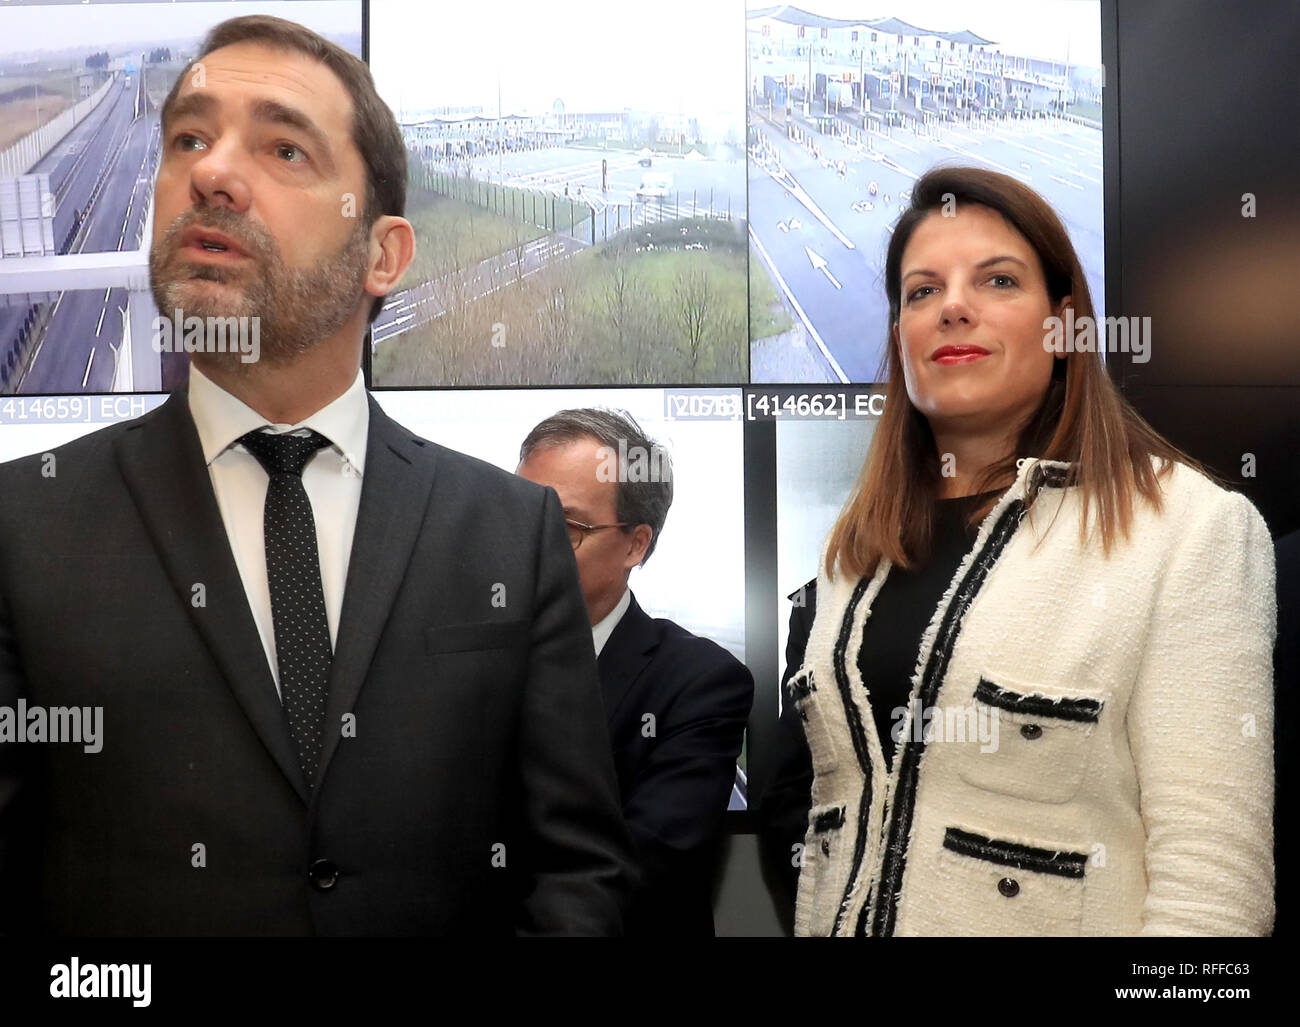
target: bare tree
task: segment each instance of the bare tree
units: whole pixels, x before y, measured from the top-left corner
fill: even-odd
[[[530,241],[519,225],[514,225],[513,230],[513,241],[509,251],[514,261],[514,274],[515,284],[523,283],[525,273],[524,264],[527,247]]]
[[[676,279],[676,299],[675,314],[677,323],[686,344],[686,353],[693,373],[697,371],[715,302],[717,298],[708,272],[699,267],[677,273]]]
[[[543,276],[545,280],[542,301],[537,312],[542,349],[549,377],[545,380],[556,380],[554,372],[573,361],[572,345],[574,338],[573,324],[576,311],[571,309],[579,296],[580,284],[569,260],[560,260],[550,264]]]
[[[642,288],[642,284],[623,255],[615,257],[611,272],[607,277],[603,297],[603,303],[608,325],[613,328],[615,340],[621,352],[625,348],[629,333],[638,316],[637,308]]]

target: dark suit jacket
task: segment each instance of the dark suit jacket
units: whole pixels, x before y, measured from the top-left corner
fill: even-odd
[[[618,933],[631,846],[621,817],[585,609],[557,495],[496,468],[419,438],[387,417],[372,398],[363,486],[330,680],[323,759],[311,792],[297,769],[290,737],[181,389],[150,415],[100,431],[54,451],[54,476],[40,455],[0,465],[0,705],[101,706],[104,748],[96,755],[70,744],[0,744],[0,931],[35,930],[69,935]]]
[[[601,651],[598,662],[624,815],[636,843],[642,880],[627,916],[627,935],[713,936],[712,880],[728,802],[753,696],[753,679],[747,668],[718,644],[693,635],[668,619],[651,619],[633,599]]]

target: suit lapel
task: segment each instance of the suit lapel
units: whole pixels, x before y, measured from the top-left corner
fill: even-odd
[[[127,427],[115,444],[117,463],[145,526],[178,595],[265,747],[305,804],[309,798],[266,657],[233,556],[188,405],[187,388],[176,391],[154,413]],[[204,605],[195,606],[196,585],[203,585]]]
[[[177,593],[266,748],[306,805],[312,800],[301,774],[275,685],[234,559],[189,409],[186,389],[179,389],[155,412],[126,429],[115,445],[118,464],[146,528]],[[339,742],[342,717],[354,705],[410,559],[427,507],[435,464],[434,447],[395,424],[368,395],[370,414],[365,472],[330,680],[326,712],[325,743],[316,781],[318,785]],[[206,605],[197,608],[191,603],[196,583],[206,591]]]
[[[429,503],[436,461],[436,447],[403,428],[384,413],[372,396],[368,396],[370,416],[363,483],[328,690],[324,744],[316,784],[321,782],[341,736],[342,717],[353,708],[410,561]]]
[[[653,620],[646,614],[632,596],[628,607],[603,647],[597,661],[607,719],[611,723],[619,707],[626,697],[629,689],[649,662],[660,641]]]

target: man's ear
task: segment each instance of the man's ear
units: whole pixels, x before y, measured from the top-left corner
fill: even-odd
[[[416,244],[412,225],[404,218],[391,215],[380,215],[370,229],[371,249],[371,267],[363,284],[367,292],[375,296],[384,296],[392,291],[414,259]]]
[[[648,524],[641,524],[636,526],[630,537],[631,545],[624,563],[625,568],[629,570],[641,564],[645,557],[646,553],[653,538],[653,530]]]

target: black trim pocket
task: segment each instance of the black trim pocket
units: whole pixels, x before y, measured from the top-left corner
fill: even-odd
[[[812,817],[811,827],[814,833],[823,833],[843,827],[845,820],[845,807],[841,805],[823,811]]]
[[[982,676],[974,693],[975,700],[992,707],[1036,717],[1049,717],[1080,722],[1097,723],[1105,701],[1094,698],[1080,697],[1049,698],[1045,696],[1024,694],[1007,689]]]
[[[833,697],[825,697],[817,689],[811,666],[805,665],[787,681],[787,699],[794,703],[802,722],[811,757],[815,775],[822,776],[835,770],[838,764],[835,741],[832,729],[826,722],[826,703],[833,701]]]
[[[1013,868],[1073,878],[1084,878],[1087,854],[1069,851],[1056,851],[987,837],[950,827],[946,830],[943,842],[944,847],[958,853]]]
[[[1077,936],[1087,933],[1088,921],[1085,912],[1090,876],[1086,873],[1088,857],[1080,843],[1062,845],[1058,840],[1022,836],[1016,841],[997,836],[976,823],[961,828],[949,826],[930,836],[936,848],[931,859],[915,865],[909,878],[910,900],[906,897],[899,921],[899,933],[938,936],[1026,937]]]
[[[830,936],[833,932],[839,896],[850,868],[849,854],[855,840],[853,833],[846,833],[848,808],[843,802],[813,805],[809,812],[798,889],[798,904],[797,920],[807,920],[807,933],[813,936]]]
[[[983,790],[1035,802],[1058,804],[1070,801],[1082,787],[1091,758],[1094,728],[1098,727],[1106,700],[1097,696],[1062,694],[1056,686],[1042,688],[1003,677],[994,670],[981,675],[971,698],[981,737],[991,733],[996,740],[993,745],[971,742],[963,744],[956,764],[961,780]],[[990,732],[983,726],[990,717],[997,719]]]

